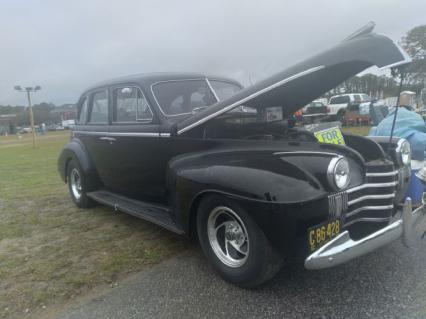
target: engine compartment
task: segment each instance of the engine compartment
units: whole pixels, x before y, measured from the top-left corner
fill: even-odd
[[[248,115],[237,116],[222,116],[199,126],[197,129],[190,132],[190,136],[194,138],[213,139],[227,139],[250,140],[287,140],[308,141],[312,142],[317,141],[313,133],[310,132],[303,129],[292,127],[291,123],[286,120],[271,122],[259,122],[256,117],[257,116],[246,114]]]

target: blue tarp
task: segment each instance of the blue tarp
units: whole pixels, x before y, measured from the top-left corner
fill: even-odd
[[[407,139],[410,144],[412,151],[412,158],[416,160],[425,160],[426,140],[426,126],[422,117],[418,114],[402,107],[398,109],[394,132],[393,136]],[[370,136],[390,136],[395,109],[393,109],[377,126],[372,128],[369,133]]]

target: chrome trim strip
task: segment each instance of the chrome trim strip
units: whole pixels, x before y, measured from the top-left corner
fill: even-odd
[[[92,135],[113,136],[117,136],[136,137],[170,137],[170,133],[162,133],[142,132],[107,132],[87,131],[73,131],[74,135],[76,133],[86,135]]]
[[[134,132],[110,132],[109,131],[108,136],[115,136],[134,137],[159,137],[160,135],[160,133],[151,133],[145,132],[147,133],[142,132],[138,133]]]
[[[367,173],[366,176],[369,177],[380,177],[393,176],[398,175],[399,170],[395,170],[395,171],[383,173]]]
[[[399,181],[393,181],[395,182],[379,183],[368,183],[360,185],[356,187],[351,188],[345,191],[349,192],[347,193],[352,193],[359,190],[366,188],[376,188],[397,186]]]
[[[170,137],[170,133],[160,133],[160,135],[159,133],[160,137]]]
[[[98,131],[80,131],[76,130],[72,132],[75,134],[90,135],[102,135],[106,136],[110,133],[106,132]]]
[[[356,219],[344,224],[345,227],[349,226],[358,222],[389,222],[392,218],[393,217],[377,218],[364,217],[362,218]]]
[[[365,200],[372,199],[386,199],[393,198],[395,197],[395,193],[393,193],[391,194],[373,195],[367,195],[360,197],[359,197],[348,202],[348,206]]]
[[[208,78],[206,77],[205,79],[210,89],[213,93],[217,101],[219,102],[220,100],[213,88]]]
[[[374,206],[366,206],[360,207],[352,211],[347,213],[346,216],[347,218],[357,214],[358,213],[362,211],[375,210],[384,210],[391,209],[394,207],[393,203],[392,205]]]
[[[298,78],[303,76],[314,72],[324,68],[326,66],[322,65],[322,66],[313,67],[313,68],[306,70],[294,75],[277,82],[242,99],[227,106],[187,126],[181,129],[177,133],[178,135],[213,118],[230,110],[254,98],[279,86]],[[152,85],[151,88],[152,90]]]
[[[299,155],[314,154],[318,155],[335,156],[342,156],[340,155],[335,153],[325,152],[307,151],[283,151],[281,152],[276,152],[272,154],[275,155],[281,155],[292,154]]]

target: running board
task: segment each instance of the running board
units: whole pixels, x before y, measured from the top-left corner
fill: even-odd
[[[104,190],[95,191],[87,193],[87,196],[97,202],[113,208],[117,211],[120,211],[148,221],[165,228],[178,234],[182,234],[185,232],[180,228],[178,227],[171,217],[171,210],[167,206],[145,202],[135,200]]]

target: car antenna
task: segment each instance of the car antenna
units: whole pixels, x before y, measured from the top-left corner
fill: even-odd
[[[401,67],[399,68],[398,68],[400,75],[400,81],[398,91],[397,100],[395,108],[394,116],[392,124],[390,136],[389,141],[388,154],[390,154],[390,152],[393,136],[394,131],[395,127],[398,110],[400,101],[400,97],[402,89],[403,79],[404,81],[404,75],[403,68]],[[392,70],[392,72],[393,74],[395,70]]]

